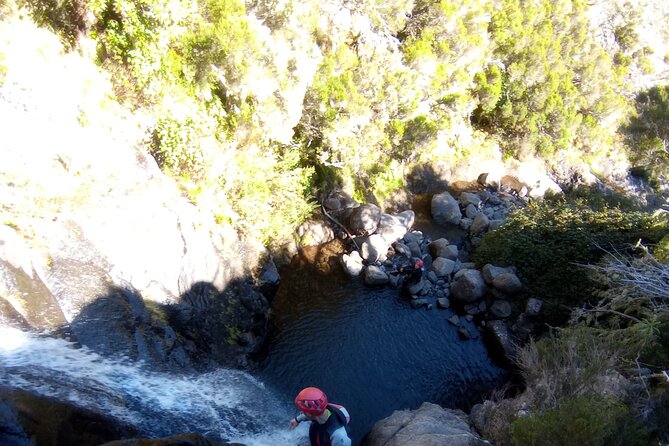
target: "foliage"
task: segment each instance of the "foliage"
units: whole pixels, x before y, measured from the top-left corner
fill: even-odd
[[[599,379],[605,376],[618,364],[622,350],[619,344],[607,340],[595,330],[581,327],[556,330],[537,342],[532,341],[519,351],[518,362],[525,384],[531,395],[532,407],[541,409],[558,407],[560,401],[586,393],[595,392]]]
[[[612,88],[619,82],[611,66],[609,57],[590,37],[585,2],[578,0],[562,0],[554,2],[536,2],[524,0],[503,0],[494,10],[490,24],[491,32],[497,47],[494,55],[503,62],[502,91],[493,109],[490,101],[482,103],[473,115],[473,123],[482,129],[517,141],[528,142],[535,147],[538,154],[548,157],[556,151],[574,146],[585,153],[604,142],[610,142],[614,129],[603,131],[603,122],[620,110],[623,100]],[[507,143],[504,150],[514,153],[519,149]]]
[[[228,167],[230,174],[220,176],[218,180],[222,195],[221,200],[230,204],[226,215],[219,215],[218,220],[230,222],[239,229],[245,237],[260,238],[266,246],[280,245],[290,240],[295,226],[311,216],[315,208],[314,204],[306,198],[309,194],[304,190],[310,185],[309,180],[312,173],[311,169],[299,167],[299,154],[294,148],[276,146],[235,152]]]
[[[30,12],[35,22],[41,26],[47,27],[60,36],[63,42],[68,48],[74,48],[80,35],[86,32],[88,26],[86,22],[86,18],[87,8],[85,0],[19,0],[17,3],[19,7],[27,8]]]
[[[605,445],[634,446],[632,445],[644,446],[650,444],[649,434],[642,424],[631,415],[628,407],[610,398],[593,395],[582,395],[562,402],[558,408],[532,414],[516,419],[511,425],[513,444],[517,446],[560,446],[574,444],[579,444],[592,446]]]
[[[630,149],[630,160],[636,168],[636,172],[650,181],[652,186],[657,187],[666,182],[669,170],[669,86],[657,86],[638,94],[635,103],[635,115],[631,117],[629,124],[624,129],[628,138],[628,145]]]
[[[557,197],[541,202],[534,202],[513,214],[501,228],[485,235],[481,245],[473,255],[480,266],[487,263],[516,266],[520,277],[532,293],[547,301],[549,318],[556,322],[563,321],[566,316],[564,305],[571,306],[579,304],[590,295],[594,285],[582,265],[596,262],[605,255],[601,247],[612,247],[624,249],[641,239],[648,243],[656,243],[666,232],[666,223],[640,211],[625,211],[619,208],[604,206],[598,210],[585,200]]]

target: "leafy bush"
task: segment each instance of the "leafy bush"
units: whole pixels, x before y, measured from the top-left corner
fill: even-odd
[[[47,27],[60,36],[64,44],[70,49],[74,48],[80,35],[86,32],[88,25],[86,21],[87,6],[85,0],[19,0],[17,3],[19,7],[24,7],[29,10],[34,20],[38,25]]]
[[[558,408],[535,413],[516,419],[511,427],[514,446],[563,446],[567,445],[610,446],[646,446],[650,444],[650,439],[647,431],[639,421],[635,420],[626,406],[612,399],[595,395],[584,395],[563,401]]]
[[[609,142],[615,129],[594,132],[584,131],[583,127],[602,127],[608,118],[620,110],[624,100],[611,88],[619,83],[609,57],[590,34],[585,2],[578,0],[564,0],[540,3],[523,0],[504,0],[495,6],[490,23],[491,34],[496,44],[495,56],[503,62],[502,91],[493,109],[490,102],[478,108],[471,121],[481,129],[505,137],[504,149],[514,156],[518,149],[513,140],[533,145],[538,154],[548,157],[558,150],[574,147],[585,153],[604,142]],[[590,135],[587,140],[578,135]]]
[[[628,145],[630,152],[630,160],[636,168],[637,175],[645,176],[652,186],[658,188],[666,181],[669,175],[669,86],[657,86],[638,94],[635,103],[635,115],[631,118],[630,122],[624,129],[628,138]]]
[[[590,279],[583,265],[597,262],[606,253],[600,248],[624,249],[641,239],[647,243],[657,243],[667,231],[667,224],[639,211],[629,211],[614,207],[604,206],[598,209],[582,199],[569,199],[562,196],[540,202],[534,202],[513,214],[501,228],[485,235],[481,245],[473,255],[479,266],[488,263],[516,266],[520,277],[527,286],[530,292],[547,301],[547,314],[550,320],[557,323],[565,321],[569,307],[580,304],[592,295],[594,283]]]

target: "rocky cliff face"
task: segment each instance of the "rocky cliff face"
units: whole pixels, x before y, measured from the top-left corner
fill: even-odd
[[[142,117],[121,109],[111,98],[108,80],[90,61],[72,53],[64,55],[56,37],[17,18],[0,23],[5,68],[0,89],[0,115],[4,119],[0,140],[2,159],[0,170],[1,223],[0,232],[0,315],[4,322],[37,330],[64,330],[81,342],[102,349],[115,349],[103,336],[118,341],[118,348],[134,358],[185,366],[201,346],[217,360],[230,361],[235,351],[244,352],[238,340],[251,350],[256,339],[262,336],[268,305],[264,297],[252,289],[247,280],[262,253],[262,247],[240,241],[236,235],[216,225],[213,218],[197,210],[143,149]],[[195,335],[192,324],[208,327],[209,333]],[[123,336],[135,340],[121,348]],[[101,312],[93,319],[92,310]]]

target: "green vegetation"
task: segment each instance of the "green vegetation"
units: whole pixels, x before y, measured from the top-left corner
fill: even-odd
[[[635,105],[636,113],[632,116],[629,124],[625,129],[628,139],[628,145],[630,152],[630,160],[633,164],[633,172],[649,181],[652,186],[659,189],[665,184],[669,173],[669,155],[668,151],[669,139],[669,86],[658,86],[642,92],[637,95]]]
[[[216,220],[244,232],[262,230],[261,238],[275,245],[286,240],[273,240],[308,214],[315,188],[338,186],[367,201],[382,204],[416,167],[448,159],[454,164],[463,158],[486,155],[499,142],[507,158],[538,154],[547,158],[564,149],[586,161],[609,152],[617,128],[610,125],[625,108],[619,93],[620,75],[632,64],[629,53],[637,44],[633,17],[614,30],[620,50],[614,67],[587,27],[587,4],[580,0],[550,2],[467,0],[416,1],[411,2],[366,2],[351,12],[358,25],[344,25],[320,19],[330,13],[317,3],[299,7],[262,1],[247,5],[240,0],[203,0],[197,3],[180,0],[102,0],[80,1],[20,0],[38,22],[56,31],[72,49],[83,33],[95,39],[100,64],[112,73],[117,99],[154,117],[149,133],[150,150],[165,171],[180,179],[195,203],[202,196],[217,196],[221,205],[213,210]],[[281,95],[281,90],[307,84],[299,122],[292,121],[294,140],[273,141],[267,128],[289,123],[269,120],[269,116],[287,117],[292,97]],[[248,203],[274,211],[271,225],[257,212],[250,212]],[[296,68],[309,58],[320,61],[317,69],[303,73]],[[646,138],[637,152],[657,152],[657,141]],[[281,51],[273,46],[277,39],[296,44]],[[281,162],[285,145],[292,147],[289,163]],[[295,211],[283,203],[286,196],[293,200]],[[276,192],[277,200],[265,188],[287,188]],[[220,158],[231,164],[221,173]],[[298,187],[289,183],[299,177]],[[391,32],[400,40],[388,39]]]
[[[475,255],[478,264],[492,263],[517,266],[519,275],[531,293],[549,302],[549,320],[553,323],[561,323],[565,321],[570,308],[580,304],[592,294],[594,285],[583,265],[594,263],[603,257],[606,249],[624,250],[641,240],[645,243],[656,243],[668,232],[667,224],[641,211],[609,205],[603,202],[578,197],[556,197],[540,202],[536,202],[513,214],[501,228],[485,236]]]

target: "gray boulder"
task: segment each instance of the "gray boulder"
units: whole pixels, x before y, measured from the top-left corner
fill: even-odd
[[[510,267],[501,267],[490,264],[485,264],[481,271],[484,279],[486,283],[492,285],[495,277],[503,273],[513,273],[515,272],[514,268]]]
[[[481,273],[477,270],[471,269],[459,271],[456,280],[451,284],[450,288],[451,296],[462,303],[471,303],[476,302],[483,298],[487,290],[487,287]]]
[[[389,278],[387,274],[379,267],[374,265],[369,265],[365,271],[364,280],[366,285],[384,285],[389,282]]]
[[[352,251],[351,254],[344,253],[341,258],[341,262],[344,269],[351,277],[355,277],[359,276],[363,269],[363,261],[358,251]]]
[[[362,258],[370,263],[372,263],[385,260],[390,246],[387,240],[382,236],[378,234],[373,234],[370,236],[365,238],[361,244],[360,249]]]
[[[473,236],[479,235],[487,231],[489,226],[490,221],[487,215],[483,212],[477,214],[474,218],[470,228],[469,227],[470,234],[475,235]]]
[[[432,257],[436,258],[441,257],[453,260],[456,260],[458,256],[458,250],[457,246],[449,244],[448,240],[444,238],[440,238],[432,242],[428,245],[428,249]]]
[[[510,272],[506,272],[496,276],[492,281],[492,285],[497,289],[508,295],[513,295],[518,293],[523,290],[523,286],[520,280],[515,273]]]
[[[354,235],[366,235],[374,233],[377,229],[381,220],[381,209],[377,206],[373,204],[365,204],[353,209],[349,215],[348,226],[349,231]]]
[[[431,272],[435,273],[437,277],[442,277],[449,276],[453,272],[455,265],[455,261],[441,257],[437,257],[433,262],[431,266]]]
[[[390,416],[377,422],[363,442],[362,446],[475,446],[490,445],[490,443],[482,439],[472,431],[467,421],[466,415],[462,411],[443,408],[435,404],[425,402],[416,410],[408,410],[396,411]]]
[[[433,195],[431,203],[431,213],[433,218],[437,224],[444,225],[450,224],[459,225],[462,218],[462,214],[457,200],[448,192],[442,192],[444,193]]]

